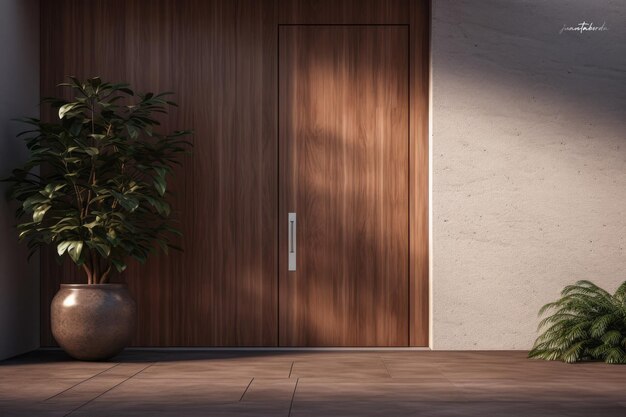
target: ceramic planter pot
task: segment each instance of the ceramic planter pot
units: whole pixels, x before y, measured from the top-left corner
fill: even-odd
[[[134,334],[136,325],[136,305],[125,284],[63,284],[51,303],[51,318],[52,334],[57,342],[68,354],[76,359],[93,361],[111,358],[121,352],[130,342]]]

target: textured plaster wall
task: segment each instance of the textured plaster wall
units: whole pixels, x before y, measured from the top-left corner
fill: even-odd
[[[602,0],[575,1],[433,0],[432,47],[432,345],[434,349],[529,349],[536,335],[537,311],[544,303],[555,299],[564,285],[587,278],[613,291],[626,277],[626,2]],[[558,34],[563,25],[573,26],[582,21],[605,24],[609,31]]]
[[[39,86],[39,8],[37,0],[0,0],[0,49],[2,56],[0,63],[0,177],[6,177],[17,164],[24,160],[26,156],[25,148],[15,138],[15,134],[22,130],[22,126],[10,121],[13,117],[38,116]],[[39,347],[39,305],[38,266],[36,261],[26,264],[27,251],[23,245],[18,246],[14,224],[13,212],[15,207],[9,204],[5,198],[6,184],[0,183],[0,359],[16,355]]]

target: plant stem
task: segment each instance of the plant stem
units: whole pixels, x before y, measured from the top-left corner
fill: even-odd
[[[98,262],[96,255],[92,249],[90,252],[92,265],[93,283],[98,283],[99,279],[99,272],[100,274]]]
[[[88,212],[91,201],[92,189],[96,182],[95,161],[95,156],[91,156],[91,167],[88,182],[89,187],[85,207],[80,207],[83,211],[83,216],[85,219],[88,215]],[[94,98],[91,103],[91,133],[95,135],[95,126],[94,122],[95,112],[95,103],[96,99]],[[92,136],[90,144],[95,147],[95,140]]]
[[[85,262],[82,266],[87,276],[88,285],[89,284],[93,284],[93,277],[92,273],[90,269]]]
[[[108,278],[112,268],[112,266],[110,263],[108,267],[106,270],[102,275],[99,282],[102,284],[106,283],[108,282]]]
[[[80,216],[83,221],[83,215],[82,217],[83,209],[83,202],[81,194],[83,192],[79,190],[76,183],[73,179],[71,180],[70,180],[74,189],[76,197],[77,207],[81,216]],[[66,174],[70,174],[70,172],[66,161],[64,159],[63,162],[65,168]]]

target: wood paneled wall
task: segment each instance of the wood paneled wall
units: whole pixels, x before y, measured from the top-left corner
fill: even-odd
[[[410,266],[410,345],[428,345],[428,87],[429,3],[424,0],[52,0],[41,3],[41,96],[59,95],[56,85],[69,75],[130,82],[138,91],[174,91],[179,105],[163,121],[163,129],[193,128],[193,153],[186,157],[173,185],[173,206],[184,235],[180,243],[185,252],[154,257],[145,265],[132,264],[124,275],[139,305],[139,324],[134,346],[278,346],[277,213],[277,40],[279,24],[408,24],[411,38],[410,121]],[[41,346],[55,345],[49,329],[49,304],[60,283],[81,282],[83,278],[72,265],[57,265],[51,253],[42,253]]]

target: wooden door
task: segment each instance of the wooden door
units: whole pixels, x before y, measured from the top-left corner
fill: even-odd
[[[409,76],[409,31],[406,25],[284,25],[279,27],[279,222],[279,346],[407,346],[409,342]],[[289,271],[289,213],[296,213],[295,241],[296,271]]]

